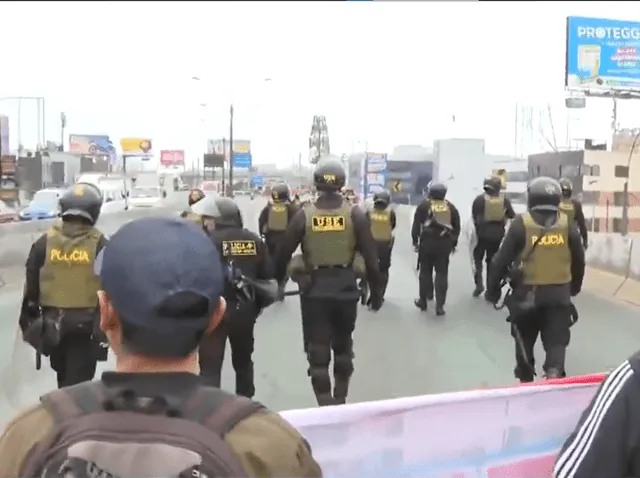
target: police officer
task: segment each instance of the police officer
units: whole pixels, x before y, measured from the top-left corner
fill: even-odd
[[[359,203],[359,199],[354,190],[352,186],[345,186],[343,191],[343,195],[345,199],[347,199],[352,205],[356,205]]]
[[[557,180],[547,177],[538,177],[528,184],[527,199],[528,212],[517,216],[513,221],[497,253],[493,259],[488,281],[488,300],[494,303],[499,302],[501,281],[506,277],[510,277],[512,292],[505,303],[509,307],[512,335],[516,341],[516,359],[515,376],[522,382],[533,382],[535,371],[533,352],[536,339],[540,334],[547,357],[542,367],[547,378],[565,377],[565,354],[570,338],[570,327],[576,318],[570,298],[580,293],[585,270],[585,258],[580,235],[576,227],[565,215],[558,213],[562,195],[561,187]]]
[[[448,289],[448,273],[450,256],[457,246],[460,230],[460,217],[457,208],[451,203],[445,199],[447,191],[446,185],[441,182],[433,181],[428,185],[427,196],[417,207],[414,216],[412,228],[412,238],[414,250],[418,253],[419,279],[419,296],[413,303],[422,311],[427,311],[427,301],[434,298],[434,272],[435,270],[435,285],[436,315],[441,316],[445,314],[444,306]]]
[[[487,265],[487,277],[492,259],[497,251],[504,236],[507,219],[513,219],[515,215],[511,202],[500,194],[502,183],[500,176],[490,176],[485,179],[483,185],[484,193],[477,196],[472,204],[472,218],[475,228],[477,243],[472,252],[475,288],[473,292],[473,297],[479,297],[485,289],[483,279],[483,258]],[[494,291],[489,295],[496,295]]]
[[[567,215],[570,222],[576,221],[575,222],[582,238],[584,248],[588,249],[588,234],[585,219],[581,202],[577,199],[572,197],[573,189],[573,185],[570,179],[566,178],[561,178],[559,182],[562,189],[562,199],[559,206],[560,211]]]
[[[303,338],[309,364],[309,374],[317,401],[320,406],[345,403],[351,376],[353,372],[353,349],[352,334],[354,330],[360,293],[357,286],[357,274],[355,269],[366,269],[366,276],[371,288],[370,308],[377,311],[382,304],[380,275],[378,269],[376,247],[364,210],[352,207],[340,194],[340,189],[344,186],[346,173],[340,160],[326,159],[319,162],[314,172],[314,183],[319,193],[318,200],[306,206],[293,218],[277,253],[275,267],[277,280],[282,281],[287,274],[290,259],[298,245],[302,244],[303,255],[296,256],[292,262],[291,278],[299,284],[301,292],[301,311],[303,326]],[[332,350],[334,358],[334,390],[331,394],[331,381],[328,369]],[[356,260],[358,251],[361,259]]]
[[[258,222],[259,231],[265,239],[269,252],[273,257],[279,243],[282,239],[290,221],[298,210],[298,207],[291,203],[290,190],[287,184],[280,183],[273,186],[271,190],[271,194],[272,202],[265,206],[260,214]]]
[[[391,256],[394,243],[394,237],[393,232],[396,226],[396,213],[391,207],[391,197],[389,191],[381,191],[374,194],[373,201],[373,209],[367,211],[367,217],[370,219],[372,235],[377,245],[378,257],[378,264],[382,282],[381,287],[381,295],[383,299],[386,291],[389,279],[389,271],[391,264]]]
[[[199,349],[200,374],[210,380],[212,385],[219,387],[226,343],[228,337],[231,348],[231,357],[236,376],[236,394],[251,398],[255,393],[252,355],[254,350],[254,328],[256,319],[266,305],[260,297],[243,297],[237,293],[236,280],[243,276],[256,280],[266,280],[273,279],[273,264],[264,244],[259,236],[243,227],[243,220],[238,206],[232,198],[208,196],[192,206],[193,212],[202,218],[205,230],[217,246],[226,269],[228,281],[225,288],[224,297],[228,304],[223,323],[219,328],[203,341]]]
[[[99,189],[92,184],[78,183],[66,191],[59,200],[61,222],[55,224],[32,245],[26,264],[25,290],[20,317],[20,324],[25,340],[50,357],[51,368],[56,371],[58,388],[64,387],[93,379],[96,368],[96,362],[106,360],[108,351],[105,338],[98,330],[98,304],[97,293],[100,288],[100,281],[94,272],[94,262],[108,242],[105,236],[94,226],[100,214],[103,198]]]
[[[191,207],[205,197],[205,193],[200,189],[195,188],[189,191],[188,201],[189,209],[185,210],[181,213],[181,217],[186,218],[197,219],[191,210]]]

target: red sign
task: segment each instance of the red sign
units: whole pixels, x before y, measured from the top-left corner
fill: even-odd
[[[164,166],[184,165],[184,150],[160,150],[160,164]]]

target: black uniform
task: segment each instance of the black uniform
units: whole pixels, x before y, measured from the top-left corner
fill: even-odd
[[[255,394],[253,361],[252,356],[254,349],[254,330],[256,319],[266,305],[259,297],[241,296],[236,286],[236,280],[242,276],[255,280],[273,280],[273,265],[265,245],[259,236],[243,227],[240,211],[232,199],[221,197],[207,197],[193,206],[194,212],[203,217],[207,232],[216,244],[221,254],[221,259],[226,267],[229,279],[225,288],[224,297],[227,302],[227,307],[223,321],[201,344],[199,348],[200,375],[208,379],[211,385],[221,387],[221,374],[227,338],[230,342],[232,363],[236,376],[236,394],[251,398]],[[214,221],[214,227],[208,227],[208,221]]]
[[[476,230],[477,243],[473,251],[474,278],[475,288],[472,296],[477,297],[484,291],[483,274],[483,258],[487,265],[487,277],[489,273],[489,268],[494,255],[497,251],[504,236],[507,219],[512,219],[516,216],[511,203],[507,198],[499,196],[502,184],[500,177],[493,176],[485,179],[483,188],[485,193],[477,196],[472,205],[472,219]]]
[[[488,300],[495,303],[499,300],[500,284],[505,277],[512,277],[513,293],[506,302],[509,307],[512,335],[516,340],[516,361],[515,376],[523,382],[533,381],[535,369],[533,350],[539,334],[546,352],[546,358],[543,368],[547,377],[564,377],[566,348],[570,340],[570,327],[578,317],[570,299],[581,291],[585,268],[585,258],[580,236],[576,227],[557,211],[560,198],[560,186],[556,180],[544,177],[532,180],[528,188],[528,213],[515,217],[500,248],[494,257],[489,277]]]
[[[444,308],[448,287],[448,274],[450,255],[456,249],[460,233],[460,217],[459,212],[455,206],[445,199],[447,188],[443,183],[432,182],[429,187],[427,198],[418,205],[415,212],[411,232],[414,249],[418,252],[419,282],[419,297],[414,301],[415,305],[423,311],[427,309],[427,301],[433,299],[435,287],[436,315],[444,315]]]
[[[573,189],[573,185],[570,179],[565,178],[561,178],[559,182],[561,186],[563,198],[560,204],[560,210],[568,215],[569,219],[575,222],[580,232],[583,241],[583,245],[586,250],[588,247],[588,233],[585,219],[582,204],[578,199],[572,197]]]
[[[573,432],[566,441],[557,457],[553,473],[554,478],[635,477],[640,477],[640,406],[640,351],[636,353],[608,375],[583,413]]]
[[[49,356],[52,369],[56,371],[58,387],[62,388],[93,379],[98,361],[106,361],[108,352],[106,338],[99,329],[98,297],[99,281],[94,272],[94,262],[109,241],[93,226],[99,217],[102,201],[102,193],[93,184],[77,183],[60,198],[61,224],[57,224],[39,238],[32,246],[26,262],[26,279],[19,323],[25,340],[36,348],[37,353]]]
[[[301,287],[301,311],[304,337],[312,385],[319,405],[331,405],[346,402],[350,378],[353,372],[353,345],[352,336],[356,321],[359,292],[353,267],[354,253],[358,250],[366,266],[367,279],[371,286],[371,308],[376,311],[381,307],[380,284],[376,246],[371,234],[369,223],[363,210],[349,206],[338,192],[345,182],[345,169],[339,161],[325,160],[318,165],[314,174],[314,182],[321,194],[314,204],[306,205],[294,218],[289,226],[278,251],[275,262],[276,278],[279,282],[285,278],[291,256],[301,242],[305,254],[319,257],[328,264],[332,262],[332,255],[349,258],[342,264],[308,266],[309,282],[306,287]],[[328,368],[331,360],[333,350],[335,387],[332,395]],[[304,246],[314,239],[319,239],[323,251],[310,251]],[[351,237],[351,231],[355,237],[355,245],[342,241],[346,237]]]
[[[373,199],[374,203],[373,210],[367,210],[366,215],[370,219],[372,235],[377,245],[378,257],[378,264],[382,282],[381,290],[381,294],[384,299],[389,279],[389,271],[391,264],[391,259],[394,242],[393,232],[396,228],[397,220],[395,210],[390,208],[391,198],[388,191],[382,191],[375,194]]]
[[[261,211],[258,221],[258,229],[264,238],[271,256],[275,257],[276,249],[283,237],[288,225],[300,208],[290,201],[290,191],[288,185],[281,183],[273,186],[271,193],[273,203],[267,204]]]

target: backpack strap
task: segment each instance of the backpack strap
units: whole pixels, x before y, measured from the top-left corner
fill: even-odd
[[[90,414],[104,409],[104,401],[106,398],[105,387],[100,381],[93,382],[84,382],[77,385],[52,391],[40,398],[41,403],[52,416],[57,425],[67,420],[84,415]]]
[[[245,397],[233,395],[218,388],[210,387],[201,387],[186,401],[184,412],[186,418],[197,422],[220,435],[222,438],[240,422],[257,412],[266,409],[262,404]]]

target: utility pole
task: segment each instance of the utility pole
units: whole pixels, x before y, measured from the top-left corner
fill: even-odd
[[[224,195],[226,194],[225,179],[225,169],[226,153],[227,149],[226,142],[226,138],[222,138],[223,145],[223,149],[222,153],[223,159],[221,168],[222,180],[221,180],[223,196]]]
[[[234,138],[233,134],[234,112],[234,107],[231,103],[229,113],[230,113],[229,132],[229,189],[228,193],[229,197],[233,197],[233,189],[234,185],[233,180],[234,158],[234,151],[233,144]]]

